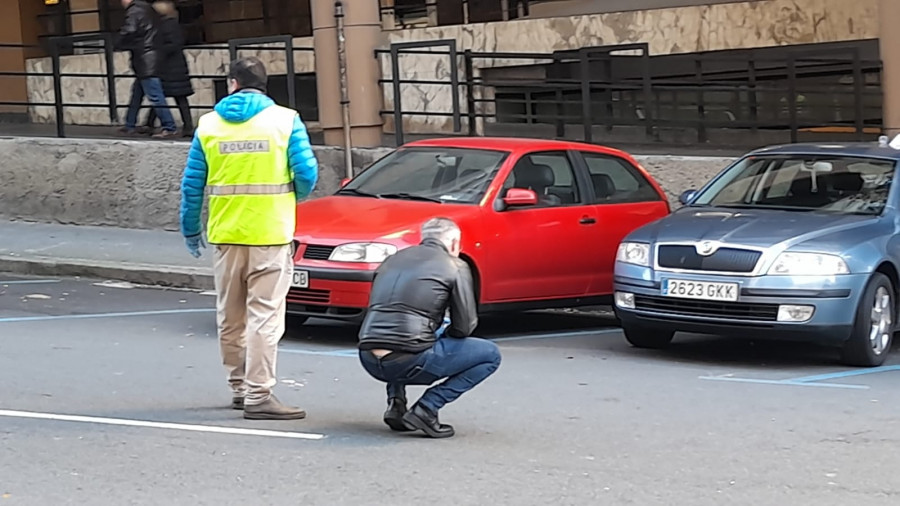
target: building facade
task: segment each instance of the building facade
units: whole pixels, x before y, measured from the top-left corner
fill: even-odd
[[[519,134],[617,141],[727,142],[753,134],[760,144],[820,135],[870,138],[900,126],[896,85],[900,50],[889,27],[900,11],[897,0],[440,0],[343,0],[348,92],[354,145],[380,144],[386,136],[465,134]],[[191,99],[199,116],[223,94],[222,72],[230,57],[225,44],[234,39],[290,35],[294,47],[289,56],[282,42],[244,48],[240,55],[255,54],[268,63],[281,102],[293,87],[296,107],[323,130],[328,144],[340,144],[342,135],[335,0],[181,0],[177,3],[188,42],[188,59],[197,92]],[[9,44],[28,44],[30,48],[3,48],[2,70],[32,73],[27,77],[5,77],[18,85],[3,88],[3,102],[52,103],[55,99],[50,52],[54,43],[60,52],[63,103],[107,104],[106,58],[93,42],[65,43],[74,34],[83,38],[114,31],[122,20],[120,0],[9,0]],[[111,118],[106,107],[65,107],[65,123],[107,125]],[[125,104],[130,86],[127,54],[114,54],[116,102]],[[26,110],[30,122],[55,122],[56,108],[30,105]],[[287,62],[293,61],[294,81],[289,84]]]

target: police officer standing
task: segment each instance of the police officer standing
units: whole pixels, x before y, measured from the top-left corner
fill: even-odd
[[[318,179],[318,167],[305,126],[296,111],[276,105],[266,94],[267,74],[263,63],[257,57],[232,61],[227,81],[229,95],[201,118],[191,146],[181,186],[181,229],[191,255],[199,258],[203,246],[201,215],[205,188],[209,190],[208,242],[215,246],[214,259],[218,330],[222,357],[233,394],[232,409],[243,410],[246,419],[300,419],[306,416],[305,410],[284,405],[271,393],[276,381],[277,346],[285,331],[285,300],[291,283],[293,264],[292,254],[297,202],[310,194]]]

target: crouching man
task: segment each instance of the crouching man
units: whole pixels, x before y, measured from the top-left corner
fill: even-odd
[[[434,218],[423,224],[421,245],[402,250],[387,259],[377,270],[370,297],[368,312],[360,331],[359,354],[362,365],[371,376],[387,384],[388,407],[383,420],[393,430],[402,432],[420,430],[432,438],[446,438],[454,435],[454,427],[439,423],[438,414],[440,409],[480,383],[496,371],[502,359],[496,344],[486,340],[470,337],[478,322],[472,275],[466,263],[459,259],[461,235],[459,227],[450,219]],[[411,409],[407,412],[406,385],[430,385],[441,379],[447,380],[428,389]],[[437,336],[449,308],[450,324]]]

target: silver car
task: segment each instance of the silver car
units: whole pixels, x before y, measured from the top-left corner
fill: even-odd
[[[615,309],[629,342],[636,347],[659,348],[667,346],[677,331],[762,338],[814,341],[839,346],[844,363],[860,366],[881,366],[889,352],[897,318],[900,256],[900,194],[892,183],[900,152],[882,144],[849,144],[841,145],[793,145],[772,147],[751,152],[732,164],[700,190],[682,194],[683,208],[628,235],[619,248],[615,269]]]

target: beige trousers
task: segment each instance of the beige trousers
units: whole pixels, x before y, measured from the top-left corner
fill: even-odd
[[[217,296],[217,320],[222,359],[227,373],[227,379],[236,397],[245,397],[245,405],[255,405],[267,401],[276,382],[277,345],[285,333],[286,296],[290,288],[293,265],[290,245],[264,247],[225,245],[216,245],[214,267]]]

